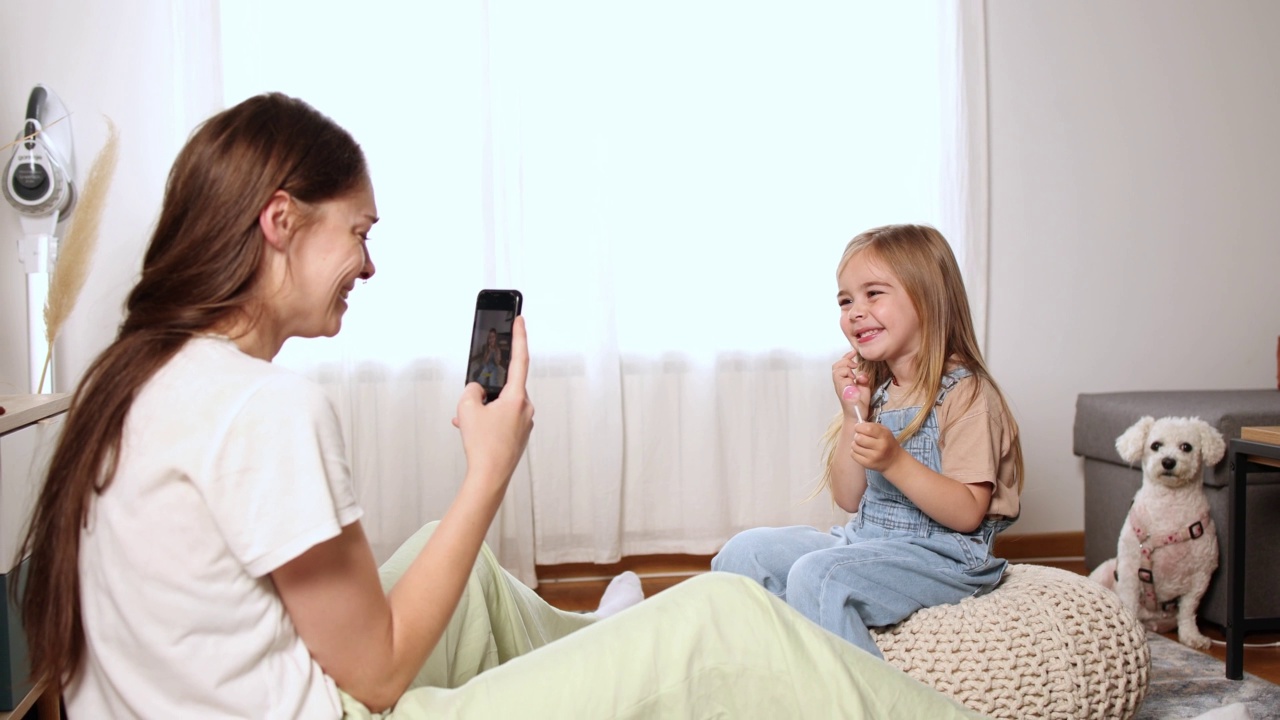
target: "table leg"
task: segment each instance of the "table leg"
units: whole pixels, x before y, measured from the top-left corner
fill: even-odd
[[[1244,550],[1245,541],[1246,471],[1247,459],[1240,457],[1233,451],[1231,455],[1231,470],[1229,493],[1228,536],[1227,599],[1226,656],[1225,662],[1226,678],[1233,680],[1243,680],[1244,606],[1244,573],[1245,569]]]

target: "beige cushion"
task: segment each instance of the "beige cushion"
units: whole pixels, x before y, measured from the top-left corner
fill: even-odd
[[[1131,614],[1124,610],[1115,594],[1075,573],[1046,566],[1022,564],[1010,565],[1000,585],[990,593],[955,604],[922,609],[895,626],[872,631],[887,661],[971,708],[992,718],[1132,718],[1148,689],[1150,658],[1144,629]]]

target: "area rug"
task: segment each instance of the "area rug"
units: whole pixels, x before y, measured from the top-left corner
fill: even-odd
[[[1253,720],[1280,719],[1280,687],[1246,672],[1242,681],[1226,680],[1224,662],[1157,634],[1148,633],[1151,662],[1149,691],[1133,720],[1177,720],[1194,718],[1206,712],[1236,703],[1242,703],[1248,710]]]

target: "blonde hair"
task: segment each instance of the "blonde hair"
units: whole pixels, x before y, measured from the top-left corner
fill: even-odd
[[[903,378],[922,398],[935,398],[940,392],[948,361],[952,360],[964,367],[981,383],[989,385],[994,391],[1010,425],[1013,458],[1018,490],[1022,490],[1024,470],[1018,427],[998,386],[985,365],[977,341],[962,275],[948,242],[936,229],[923,225],[901,224],[873,228],[854,237],[845,248],[836,270],[837,277],[856,255],[867,253],[900,281],[919,318],[921,343],[914,378]],[[829,489],[843,416],[838,413],[823,437],[825,460],[820,487]],[[870,388],[877,389],[892,376],[884,361],[869,361],[860,356],[857,373],[868,375]],[[925,402],[917,414],[897,438],[900,443],[914,435],[923,425],[932,409],[932,402]]]

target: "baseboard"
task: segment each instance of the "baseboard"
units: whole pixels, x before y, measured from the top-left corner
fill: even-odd
[[[659,578],[689,576],[708,571],[712,555],[661,554],[626,557],[616,563],[607,564],[575,563],[536,566],[536,574],[540,583],[575,582],[607,579],[628,570],[646,578]],[[996,556],[1017,562],[1026,562],[1048,560],[1084,560],[1084,531],[1070,532],[1029,534],[1003,534],[997,537],[995,551]]]
[[[665,577],[688,576],[709,571],[712,555],[659,554],[626,557],[614,564],[571,563],[552,565],[536,565],[535,570],[540,583],[590,580],[611,578],[619,573],[630,570],[642,577]]]
[[[1063,560],[1061,559],[1084,560],[1084,531],[1068,532],[1029,534],[1004,534],[997,536],[995,546],[995,555],[1012,561],[1023,562],[1048,559]]]

